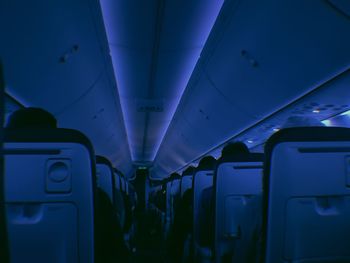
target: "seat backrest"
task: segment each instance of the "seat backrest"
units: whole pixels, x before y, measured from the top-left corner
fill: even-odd
[[[166,205],[165,220],[164,235],[164,239],[167,240],[168,236],[170,230],[172,213],[171,200],[171,181],[166,181],[165,184],[166,198],[165,196],[166,201]]]
[[[249,218],[247,218],[246,209],[249,204],[251,199],[262,192],[263,155],[264,154],[249,153],[245,154],[240,154],[226,157],[219,160],[215,173],[214,180],[215,194],[214,192],[215,208],[215,253],[216,262],[222,262],[229,257],[231,262],[233,257],[236,254],[235,249],[239,242],[244,242],[249,230],[244,228],[251,226],[245,224]],[[245,262],[243,259],[236,262]]]
[[[183,196],[184,192],[192,187],[192,185],[193,175],[186,175],[182,176],[180,184],[180,191],[181,197]]]
[[[324,127],[306,127],[302,128],[290,128],[282,130],[273,135],[268,141],[265,148],[265,152],[267,156],[264,178],[264,224],[265,262],[350,262],[350,187],[350,129],[346,128]]]
[[[174,220],[176,208],[179,202],[180,196],[180,179],[175,179],[171,181],[170,190],[170,201],[171,219],[171,225],[174,221]]]
[[[124,198],[122,193],[121,186],[121,181],[120,176],[117,170],[114,170],[114,178],[115,176],[114,183],[114,188],[115,198],[114,202],[117,213],[118,218],[120,223],[121,228],[124,229],[126,217],[125,210]]]
[[[28,130],[5,130],[5,201],[6,205],[11,262],[94,262],[94,202],[95,176],[95,163],[93,149],[88,139],[82,133],[72,130],[64,129]]]
[[[120,174],[121,189],[123,193],[126,193],[127,189],[126,191],[126,184],[124,176],[121,176]]]
[[[114,189],[115,181],[114,183],[115,178],[113,174],[113,168],[109,160],[104,157],[100,156],[96,156],[96,168],[97,186],[101,189],[107,194],[111,201],[114,207],[115,205]]]
[[[4,203],[4,178],[3,174],[4,170],[3,151],[3,133],[4,131],[3,126],[5,114],[5,82],[3,74],[2,62],[0,59],[0,124],[1,122],[0,129],[0,261],[6,263],[9,261],[8,243],[6,221],[6,211]]]
[[[195,248],[200,247],[202,242],[199,237],[204,236],[199,232],[208,230],[210,226],[206,229],[201,228],[204,224],[198,223],[201,221],[210,219],[206,217],[206,215],[204,219],[203,216],[207,214],[206,208],[203,202],[203,191],[213,186],[213,178],[214,170],[197,170],[194,175],[193,182],[193,237]]]

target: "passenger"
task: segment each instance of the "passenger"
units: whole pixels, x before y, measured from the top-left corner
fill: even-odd
[[[114,212],[114,208],[107,194],[101,189],[97,188],[95,195],[96,202],[97,204],[95,210],[95,224],[96,228],[95,235],[95,263],[105,263],[120,262],[125,263],[130,262],[130,254],[125,244],[123,235],[121,227],[118,222],[118,215]]]
[[[216,159],[212,156],[206,156],[202,158],[199,163],[197,169],[202,170],[214,170],[215,168],[216,163]]]
[[[193,175],[195,171],[195,167],[194,166],[190,166],[188,167],[183,171],[182,176],[187,175]]]
[[[95,237],[94,244],[95,242],[95,262],[117,262],[129,262],[129,255],[123,239],[122,232],[118,223],[117,215],[114,212],[113,206],[107,194],[96,187],[94,196],[95,202],[94,218],[95,220],[95,229],[94,233]],[[7,124],[7,128],[12,130],[19,129],[53,129],[57,128],[57,121],[55,117],[47,111],[39,108],[23,108],[11,114]]]
[[[203,190],[199,197],[198,226],[198,240],[200,247],[205,248],[203,252],[207,254],[206,251],[210,251],[209,255],[205,255],[205,257],[210,257],[210,255],[214,246],[214,212],[213,185]],[[197,169],[202,170],[214,170],[216,165],[217,161],[213,156],[207,156],[203,158],[200,161]]]
[[[198,221],[200,231],[199,234],[199,245],[202,247],[213,248],[214,236],[214,231],[212,231],[212,229],[214,222],[214,212],[213,208],[214,204],[213,199],[213,187],[211,186],[212,187],[205,188],[202,192],[200,196],[199,219],[199,223]]]
[[[52,114],[47,111],[40,108],[28,107],[30,108],[23,108],[16,111],[12,113],[9,117],[6,128],[11,129],[22,129],[33,128],[38,129],[57,128],[57,120]]]
[[[225,158],[237,155],[245,154],[249,154],[250,152],[247,146],[242,142],[237,141],[237,142],[227,144],[222,150],[220,159]]]
[[[193,193],[192,189],[185,190],[185,192],[179,203],[175,212],[174,224],[172,228],[169,236],[168,247],[169,260],[173,263],[178,263],[182,261],[184,254],[184,245],[189,233],[192,233],[193,229]],[[192,257],[190,255],[186,262],[191,262]]]

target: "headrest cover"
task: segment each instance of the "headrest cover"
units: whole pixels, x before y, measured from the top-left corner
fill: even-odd
[[[26,108],[20,109],[11,114],[7,124],[7,128],[12,129],[28,129],[26,128],[33,129],[31,128],[40,129],[57,128],[57,121],[53,115],[47,111],[39,108],[34,108],[28,107],[30,108]]]
[[[267,141],[265,145],[265,154],[271,153],[274,146],[280,143],[285,142],[305,142],[309,141],[313,142],[318,141],[350,141],[350,129],[342,127],[320,127],[315,126],[313,127],[300,127],[288,128],[282,129],[271,136]]]
[[[240,142],[233,142],[235,143],[230,143],[228,144],[222,149],[221,158],[223,158],[235,155],[245,154],[249,154],[250,152],[248,148],[244,143]]]

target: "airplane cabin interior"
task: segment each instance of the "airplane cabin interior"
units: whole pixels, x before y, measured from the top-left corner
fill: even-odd
[[[32,0],[0,0],[0,171],[0,262],[9,263],[35,262],[40,263],[147,263],[350,263],[350,0],[344,0]]]

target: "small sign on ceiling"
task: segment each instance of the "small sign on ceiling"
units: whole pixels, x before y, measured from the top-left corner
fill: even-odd
[[[164,110],[163,104],[163,100],[142,99],[138,99],[137,102],[137,112],[163,112]]]

